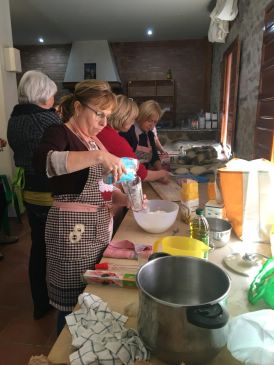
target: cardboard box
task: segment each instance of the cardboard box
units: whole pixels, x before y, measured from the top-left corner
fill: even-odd
[[[225,213],[225,209],[223,204],[217,203],[217,201],[215,200],[209,200],[205,205],[205,217],[215,218],[224,219],[226,215]]]
[[[112,271],[102,270],[86,270],[86,271],[83,276],[84,281],[88,284],[95,284],[108,285],[122,287],[136,287],[136,274],[130,273],[123,274]]]

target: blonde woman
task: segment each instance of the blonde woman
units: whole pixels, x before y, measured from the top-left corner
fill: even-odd
[[[142,103],[139,108],[139,114],[134,124],[126,133],[120,133],[128,142],[132,148],[140,162],[144,164],[147,168],[151,168],[158,171],[162,170],[162,166],[160,161],[155,142],[155,137],[153,131],[152,131],[158,122],[162,115],[162,111],[160,106],[155,100],[149,100]],[[162,182],[169,182],[166,179]]]
[[[138,158],[130,145],[126,139],[119,135],[119,131],[125,133],[133,127],[136,119],[138,120],[139,111],[136,103],[131,99],[124,95],[117,95],[117,107],[114,112],[108,119],[108,124],[97,136],[107,149],[111,153],[119,157],[127,157]],[[168,172],[162,169],[158,170],[148,170],[144,164],[140,163],[137,173],[143,181],[151,181],[158,180],[164,183],[168,181]]]
[[[122,206],[128,206],[128,197],[118,189],[104,183],[102,177],[104,172],[111,172],[116,182],[126,170],[120,159],[107,151],[96,136],[107,125],[107,120],[116,106],[116,96],[110,91],[109,84],[103,81],[87,80],[77,84],[74,93],[61,100],[60,109],[67,119],[65,124],[48,128],[44,135],[44,137],[34,161],[36,168],[48,175],[54,200],[53,205],[49,212],[46,227],[46,243],[48,270],[48,276],[47,280],[50,302],[59,312],[57,326],[58,333],[63,329],[65,315],[72,311],[77,302],[78,295],[83,291],[85,285],[81,278],[83,273],[88,269],[93,269],[95,264],[99,262],[109,242],[112,228],[111,209],[112,203]]]

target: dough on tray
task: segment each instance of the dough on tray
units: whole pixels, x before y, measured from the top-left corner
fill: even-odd
[[[175,174],[187,174],[189,173],[189,169],[188,169],[184,167],[179,167],[175,170]]]

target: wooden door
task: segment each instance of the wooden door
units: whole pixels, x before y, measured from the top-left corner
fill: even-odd
[[[221,104],[220,108],[221,112],[221,117],[220,140],[223,145],[226,146],[233,151],[235,139],[237,106],[238,90],[239,69],[240,63],[240,42],[238,38],[236,38],[224,54],[222,63],[223,67],[222,81]]]
[[[255,131],[254,148],[254,158],[264,158],[274,162],[274,0],[266,9],[265,14],[264,29],[262,52],[261,66],[259,90]]]

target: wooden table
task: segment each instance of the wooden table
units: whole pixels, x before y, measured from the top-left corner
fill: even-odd
[[[265,304],[261,302],[256,305],[249,304],[247,298],[247,292],[251,279],[228,270],[222,263],[223,258],[227,255],[238,249],[242,244],[233,234],[231,240],[225,247],[217,249],[209,253],[209,261],[214,262],[229,274],[231,281],[231,289],[227,298],[228,306],[228,310],[231,316],[235,316],[249,311],[253,311],[266,308]],[[91,292],[99,297],[109,305],[110,309],[118,312],[123,313],[126,306],[131,303],[138,303],[138,290],[133,288],[125,288],[107,287],[96,285],[88,285],[85,291]],[[163,234],[150,234],[145,232],[140,228],[136,224],[131,211],[129,211],[125,217],[114,238],[117,240],[128,239],[137,243],[151,244]],[[71,336],[67,327],[65,327],[56,341],[49,354],[48,358],[54,364],[69,364],[69,355],[72,351],[71,344]],[[238,365],[242,364],[232,357],[225,347],[214,359],[205,365]],[[174,229],[179,229],[178,235],[188,235],[188,226],[181,221],[179,214],[176,221],[169,230],[164,233],[165,236],[171,235]],[[268,244],[254,244],[253,251],[270,256],[270,248]],[[155,191],[148,185],[144,183],[144,190],[149,199],[157,199],[158,197]],[[131,261],[134,266],[137,261],[129,260],[104,259],[104,261],[129,264]],[[129,318],[126,326],[136,328],[136,316]],[[151,361],[154,365],[163,365],[164,363],[154,357]],[[199,184],[203,192],[204,201],[206,201],[203,189],[205,189],[205,184]]]

